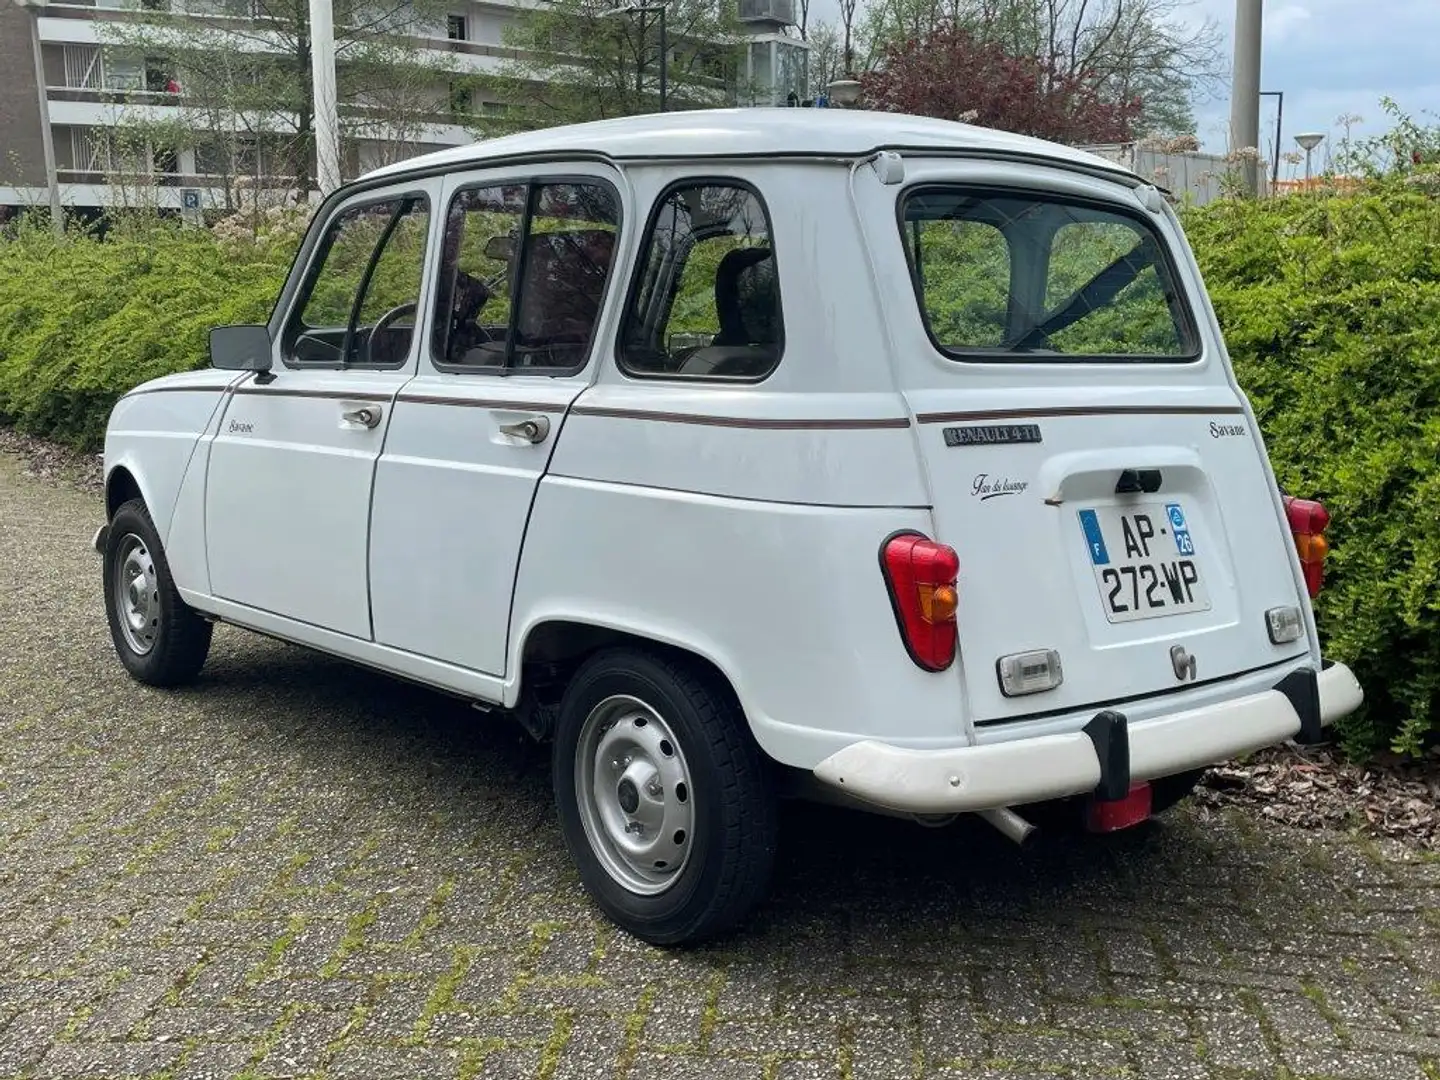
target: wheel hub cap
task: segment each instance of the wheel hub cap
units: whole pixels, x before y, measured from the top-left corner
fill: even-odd
[[[618,694],[596,705],[582,727],[575,763],[576,792],[582,822],[593,850],[608,873],[628,890],[645,895],[659,894],[671,885],[688,861],[694,826],[691,776],[675,734],[655,710],[636,698]]]
[[[138,655],[145,655],[153,648],[160,626],[160,608],[157,575],[152,557],[144,541],[131,533],[122,539],[115,565],[114,604],[119,625],[127,645]]]

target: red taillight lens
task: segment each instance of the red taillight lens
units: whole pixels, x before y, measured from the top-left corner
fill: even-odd
[[[1317,596],[1323,584],[1324,559],[1329,549],[1328,541],[1323,534],[1330,521],[1329,513],[1320,502],[1296,498],[1286,495],[1283,500],[1289,525],[1293,536],[1309,595],[1313,598]]]
[[[953,661],[957,637],[958,579],[959,561],[957,553],[946,545],[935,542],[917,533],[901,533],[888,538],[882,547],[881,564],[904,643],[913,660],[925,670],[942,671]]]

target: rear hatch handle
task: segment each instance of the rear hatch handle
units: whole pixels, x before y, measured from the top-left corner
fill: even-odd
[[[1204,483],[1205,476],[1200,454],[1186,446],[1161,446],[1120,447],[1059,454],[1047,460],[1038,472],[1037,485],[1045,494],[1044,503],[1055,507],[1079,497],[1090,499],[1107,497],[1116,493],[1138,492],[1153,493],[1167,480],[1182,486],[1198,486]]]

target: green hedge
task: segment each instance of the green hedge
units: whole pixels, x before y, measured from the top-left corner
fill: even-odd
[[[1282,485],[1297,495],[1320,498],[1332,512],[1332,553],[1318,610],[1328,653],[1352,665],[1366,690],[1367,708],[1342,728],[1347,744],[1357,754],[1384,748],[1416,753],[1440,733],[1440,388],[1440,203],[1411,182],[1373,182],[1358,194],[1298,196],[1256,202],[1224,201],[1184,215],[1240,376],[1254,404]],[[83,448],[99,448],[109,408],[119,393],[160,373],[203,366],[209,326],[266,317],[296,246],[295,222],[257,241],[237,229],[227,235],[160,225],[126,228],[103,242],[76,236],[59,245],[30,228],[0,239],[0,421]]]
[[[293,253],[290,231],[258,241],[241,233],[227,239],[205,231],[153,222],[115,229],[103,242],[77,234],[57,245],[46,231],[26,226],[0,237],[0,421],[84,449],[100,448],[109,411],[118,395],[141,382],[164,373],[198,368],[206,364],[208,330],[219,323],[265,320],[272,306]]]
[[[1375,181],[1356,194],[1299,196],[1257,201],[1224,201],[1187,213],[1185,220],[1241,382],[1255,407],[1281,486],[1297,496],[1319,498],[1330,512],[1332,549],[1317,611],[1328,654],[1352,665],[1368,696],[1364,711],[1342,727],[1350,750],[1359,753],[1387,747],[1413,754],[1440,732],[1440,410],[1440,203],[1413,178]]]

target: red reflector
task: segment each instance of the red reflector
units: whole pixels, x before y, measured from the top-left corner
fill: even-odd
[[[1092,799],[1087,806],[1087,827],[1089,831],[1099,833],[1112,832],[1131,827],[1149,818],[1151,814],[1152,800],[1151,785],[1147,782],[1132,783],[1126,796],[1117,800]]]
[[[956,609],[958,602],[957,582],[959,566],[958,556],[952,548],[929,539],[918,533],[907,532],[894,535],[885,541],[881,553],[881,565],[904,644],[916,664],[929,671],[942,671],[953,661],[957,636]]]

